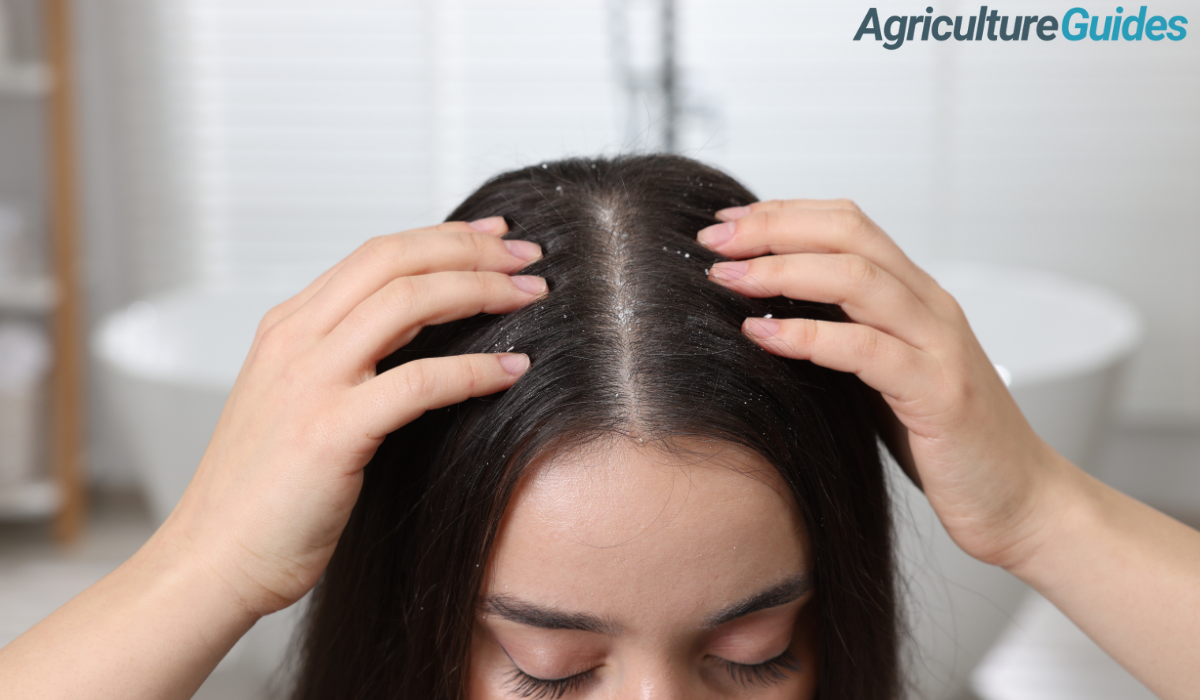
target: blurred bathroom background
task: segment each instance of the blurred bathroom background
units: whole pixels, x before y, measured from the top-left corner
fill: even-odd
[[[39,0],[0,0],[0,646],[130,555],[169,510],[203,447],[258,316],[369,237],[440,221],[476,185],[501,170],[565,156],[669,149],[727,169],[763,198],[852,197],[916,260],[960,293],[992,359],[1006,366],[1021,404],[1086,468],[1116,487],[1193,524],[1200,520],[1200,45],[1195,42],[912,42],[895,51],[851,39],[870,4],[889,14],[921,14],[927,3],[790,0],[294,0],[66,0],[72,80],[80,319],[79,348],[55,347],[56,270],[49,234],[55,178],[48,98],[62,84],[46,67],[47,5]],[[962,573],[935,541],[936,530],[898,482],[901,516],[918,536],[901,547],[911,569],[951,573],[913,584],[914,698],[1152,698],[1042,602],[998,572]],[[41,516],[54,501],[47,382],[56,357],[83,352],[84,472],[90,513],[80,538],[61,544]],[[264,698],[296,611],[256,627],[262,644],[240,644],[197,697]],[[1068,7],[1024,0],[1000,6],[1001,14],[1063,13]],[[974,14],[979,4],[942,0],[936,14]],[[1185,14],[1195,3],[1173,0],[1151,6],[1154,14]],[[975,615],[994,618],[970,641]],[[24,482],[50,485],[51,491],[20,490]]]

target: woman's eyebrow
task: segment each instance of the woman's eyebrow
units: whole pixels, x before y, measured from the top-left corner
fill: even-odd
[[[591,614],[565,611],[505,596],[491,596],[486,599],[487,610],[509,621],[537,628],[552,630],[571,630],[613,635],[620,631],[619,626]]]
[[[704,625],[704,629],[712,629],[738,618],[760,611],[787,604],[796,600],[812,589],[812,581],[806,574],[800,574],[738,602],[710,616]]]

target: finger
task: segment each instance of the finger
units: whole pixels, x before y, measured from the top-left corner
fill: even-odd
[[[335,273],[349,260],[366,247],[369,243],[364,243],[352,253],[341,260],[323,273],[299,293],[276,307],[279,316],[286,316],[313,296],[325,283]],[[497,237],[502,236],[508,232],[506,221],[502,216],[491,216],[465,223],[468,227],[475,231]],[[439,229],[455,222],[448,222],[433,228]]]
[[[759,298],[783,296],[790,298],[838,305],[853,321],[871,326],[920,348],[927,349],[937,329],[937,320],[928,308],[906,287],[888,273],[861,256],[844,254],[788,254],[717,263],[709,270],[711,279],[744,295]]]
[[[352,253],[324,272],[298,293],[270,309],[260,322],[255,335],[255,343],[266,330],[288,317],[316,294],[324,285],[353,255]]]
[[[315,295],[324,285],[343,265],[366,247],[369,242],[362,245],[323,273],[300,292],[271,309],[260,324],[256,338],[265,330],[289,315]],[[499,237],[508,232],[507,225],[502,216],[492,216],[465,223],[470,228],[478,232]]]
[[[857,204],[848,199],[793,199],[789,200],[771,200],[753,203],[746,206],[733,207],[717,211],[714,216],[722,221],[734,220],[748,214],[762,211],[789,208],[832,209],[844,209],[856,211],[861,211]]]
[[[368,435],[378,439],[419,417],[423,412],[457,403],[472,397],[484,396],[510,387],[529,367],[529,358],[521,353],[486,353],[422,359],[400,365],[354,388],[351,395],[352,405],[358,405]]]
[[[468,227],[476,231],[496,236],[502,236],[508,232],[507,224],[503,216],[492,216],[475,220],[467,223]]]
[[[295,315],[298,322],[305,324],[311,333],[323,335],[336,326],[357,305],[396,278],[449,270],[515,272],[542,255],[540,247],[529,241],[504,240],[492,234],[481,233],[460,222],[451,222],[429,229],[424,229],[372,239],[331,277]]]
[[[870,399],[878,428],[879,435],[893,458],[918,489],[923,489],[923,483],[918,470],[913,452],[908,429],[881,394],[873,394]]]
[[[740,218],[707,227],[697,235],[701,243],[730,258],[739,259],[762,256],[771,253],[851,253],[867,258],[907,286],[923,301],[942,309],[947,295],[928,274],[918,268],[882,230],[860,211],[842,208],[775,208],[748,214]]]
[[[843,323],[802,319],[774,319],[750,318],[743,323],[743,332],[771,353],[788,358],[808,360],[827,368],[855,374],[867,384],[886,396],[902,402],[913,400],[927,393],[935,376],[936,362],[930,355],[874,328],[855,323]]]
[[[397,278],[359,304],[321,343],[324,351],[344,368],[356,372],[372,368],[382,359],[410,341],[424,327],[484,313],[508,313],[540,297],[547,289],[545,279],[533,276],[511,276],[494,272],[470,272],[452,271]]]

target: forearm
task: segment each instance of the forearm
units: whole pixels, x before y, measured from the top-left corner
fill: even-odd
[[[1062,478],[1055,480],[1056,496],[1050,500],[1059,509],[1048,535],[1025,561],[1008,569],[1048,598],[1107,652],[1160,697],[1169,700],[1195,697],[1195,689],[1200,687],[1200,644],[1195,633],[1200,629],[1200,533],[1159,512],[1107,486],[1064,461],[1060,463]]]
[[[172,544],[157,536],[128,561],[0,651],[0,697],[88,699],[162,699],[191,697],[218,662],[257,619],[230,594],[230,588],[205,563],[183,557]]]

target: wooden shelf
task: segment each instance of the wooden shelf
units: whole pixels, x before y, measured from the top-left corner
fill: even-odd
[[[13,279],[0,278],[0,313],[45,314],[53,311],[57,302],[57,290],[53,279],[49,277],[22,278]]]
[[[0,65],[0,96],[25,96],[38,97],[48,95],[51,90],[53,81],[48,67],[40,64],[32,63],[16,64]]]
[[[62,493],[57,483],[51,478],[27,483],[11,484],[0,484],[0,519],[5,521],[20,520],[42,519],[55,515],[61,509],[63,502]]]
[[[78,239],[78,205],[76,147],[77,132],[71,36],[71,0],[43,0],[40,4],[45,12],[48,50],[46,61],[53,75],[47,99],[51,265],[57,297],[50,324],[54,342],[54,366],[50,379],[50,470],[60,496],[55,514],[54,530],[60,541],[69,542],[77,538],[83,527],[86,508],[84,465],[84,428],[85,383],[83,373],[85,343],[82,298],[81,250]]]
[[[45,23],[47,53],[44,61],[15,62],[7,58],[0,59],[0,103],[7,98],[45,98],[49,225],[49,277],[26,280],[0,280],[0,312],[8,314],[45,314],[54,349],[53,365],[49,381],[48,459],[47,479],[23,484],[0,484],[0,519],[54,517],[53,532],[62,543],[76,539],[83,528],[86,506],[84,467],[84,407],[86,403],[83,368],[85,348],[82,293],[81,252],[78,237],[77,131],[73,72],[71,0],[39,0]]]

